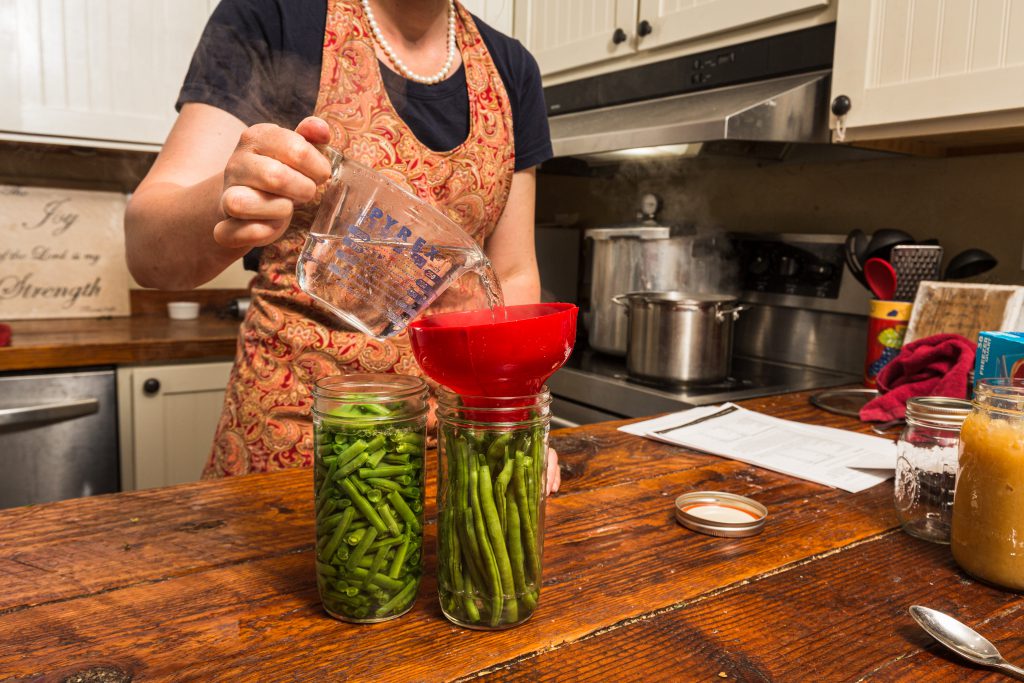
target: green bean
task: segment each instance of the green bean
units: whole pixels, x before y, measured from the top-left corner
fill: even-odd
[[[348,507],[342,514],[341,520],[334,530],[322,554],[323,561],[329,561],[336,551],[342,540],[354,516],[355,512],[354,508]]]
[[[397,579],[404,564],[407,553],[410,546],[410,537],[408,533],[402,537],[402,542],[396,551],[387,575],[393,579]]]
[[[479,472],[476,466],[469,464],[469,494],[477,542],[481,552],[481,557],[491,599],[491,626],[497,626],[501,615],[503,600],[500,575],[493,551],[490,546],[480,503],[479,486]]]
[[[524,553],[521,537],[520,518],[513,491],[507,491],[507,505],[508,525],[507,529],[510,560],[516,595],[520,596],[527,610],[531,612],[536,608],[536,602],[532,595],[527,591],[525,580]]]
[[[374,477],[383,477],[387,478],[413,474],[415,468],[411,465],[395,465],[383,466],[376,468],[363,468],[359,469],[359,477],[363,479]]]
[[[387,489],[391,491],[401,491],[403,486],[389,479],[383,478],[367,478],[366,482],[378,489]]]
[[[497,509],[499,520],[503,529],[507,527],[506,518],[506,513],[505,492],[512,475],[514,463],[514,458],[506,458],[502,469],[495,480],[494,487],[494,495],[497,505]]]
[[[371,468],[376,468],[386,456],[387,452],[386,448],[379,448],[368,457],[366,464]]]
[[[502,527],[498,515],[493,492],[493,486],[488,465],[484,464],[480,467],[479,479],[480,493],[480,505],[483,512],[487,529],[499,574],[501,585],[501,589],[506,597],[505,608],[505,613],[508,620],[514,623],[518,618],[518,607],[515,596],[516,592],[512,571]],[[492,613],[492,622],[496,618]]]
[[[377,615],[387,614],[395,610],[398,606],[403,605],[415,597],[416,589],[418,585],[418,581],[414,579],[409,579],[406,583],[392,599],[377,609]]]
[[[393,536],[398,536],[401,534],[401,530],[392,510],[386,503],[379,505],[377,510],[388,532]],[[377,494],[381,494],[378,490]]]
[[[521,453],[517,453],[515,459],[515,469],[513,477],[514,491],[518,507],[524,539],[523,547],[525,551],[527,562],[532,578],[535,582],[540,583],[540,560],[536,543],[536,529],[531,508],[527,499],[526,483],[524,479],[526,474],[525,458]]]
[[[387,590],[398,590],[402,588],[402,583],[383,574],[370,575],[370,582]],[[357,567],[350,571],[353,577],[361,581],[370,573],[365,569]]]
[[[388,500],[394,507],[399,516],[416,532],[420,531],[421,527],[420,521],[397,491],[393,491],[386,496]]]
[[[350,478],[346,478],[339,483],[355,506],[379,533],[385,533],[387,529],[383,521],[377,512],[373,507],[358,491]]]
[[[336,481],[340,481],[345,478],[365,464],[368,458],[366,453],[362,452],[350,461],[339,468],[332,478]]]
[[[368,575],[361,585],[364,590],[369,588],[371,582],[370,580],[372,576],[376,575],[383,566],[386,560],[388,549],[384,547],[379,548],[374,556],[368,569]]]
[[[363,556],[376,537],[377,531],[374,527],[368,528],[352,551],[345,565],[350,572],[357,568]]]
[[[395,449],[397,453],[402,454],[417,454],[422,452],[422,446],[417,444],[411,443],[400,443]]]

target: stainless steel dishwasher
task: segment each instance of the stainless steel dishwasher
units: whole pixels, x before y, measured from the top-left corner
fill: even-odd
[[[0,508],[52,501],[118,491],[120,487],[115,373],[113,369],[97,369],[49,371],[26,374],[0,373]]]

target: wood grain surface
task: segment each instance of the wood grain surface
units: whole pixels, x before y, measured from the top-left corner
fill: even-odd
[[[6,321],[12,328],[11,346],[0,348],[0,371],[11,371],[171,361],[231,359],[235,353],[240,321],[224,314],[231,299],[247,295],[247,290],[227,289],[198,289],[185,292],[147,290],[130,290],[132,317],[85,319],[63,319]],[[194,320],[172,320],[167,318],[168,301],[194,301],[200,303],[200,316]]]
[[[319,605],[313,569],[312,485],[309,470],[294,470],[0,511],[0,680],[32,681],[103,675],[108,680],[292,681],[347,680],[425,681],[488,678],[529,681],[692,680],[998,680],[993,674],[949,658],[908,618],[907,606],[920,603],[948,611],[981,628],[1010,657],[1024,660],[1022,597],[971,581],[956,568],[946,547],[918,541],[898,531],[889,483],[852,495],[739,463],[620,433],[616,422],[552,433],[563,466],[563,489],[547,502],[543,590],[533,619],[508,631],[482,632],[458,628],[443,618],[436,597],[433,523],[426,525],[426,573],[412,612],[377,625],[352,625],[330,619]],[[769,507],[765,532],[752,538],[724,539],[694,533],[673,522],[673,499],[684,491],[717,489],[751,496]],[[818,411],[803,393],[744,402],[747,407],[783,417],[863,431],[856,421]],[[427,517],[433,519],[434,478],[429,477]]]

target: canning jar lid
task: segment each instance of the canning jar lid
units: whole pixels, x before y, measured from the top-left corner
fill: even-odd
[[[725,537],[744,537],[756,535],[763,529],[768,513],[765,506],[749,498],[732,493],[711,491],[700,491],[681,495],[675,500],[675,517],[678,522],[689,529],[714,536]]]
[[[921,423],[927,423],[935,426],[959,429],[971,410],[971,402],[966,400],[939,396],[928,396],[924,397],[916,397],[908,399],[906,405],[906,420]]]

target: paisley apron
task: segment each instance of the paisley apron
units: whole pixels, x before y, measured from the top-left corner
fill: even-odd
[[[396,112],[383,85],[372,34],[358,0],[329,0],[319,92],[315,113],[331,126],[332,145],[354,160],[379,171],[447,214],[482,246],[504,210],[515,167],[511,105],[498,72],[469,13],[456,2],[457,38],[467,81],[470,125],[467,140],[449,152],[434,152],[421,143]],[[389,372],[420,375],[405,333],[383,343],[344,328],[300,290],[295,273],[297,260],[320,200],[298,208],[288,229],[274,244],[264,248],[251,292],[252,302],[241,328],[239,343],[205,478],[312,464],[311,386],[323,376],[357,372]]]

